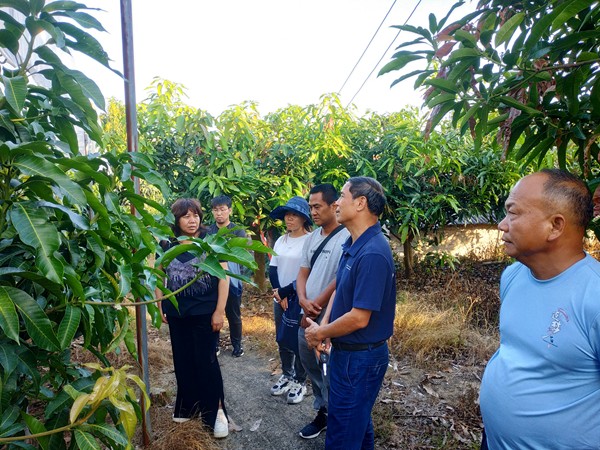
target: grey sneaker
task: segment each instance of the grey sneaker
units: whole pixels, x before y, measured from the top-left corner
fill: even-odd
[[[305,393],[306,395],[307,390],[306,386],[295,381],[292,381],[287,397],[287,404],[295,404],[299,403],[303,400]]]
[[[275,396],[281,395],[289,391],[293,380],[284,375],[281,375],[278,381],[271,389],[271,394]]]

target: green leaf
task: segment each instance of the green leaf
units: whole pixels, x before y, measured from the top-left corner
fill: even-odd
[[[57,335],[59,343],[61,349],[68,349],[79,326],[81,318],[81,310],[78,308],[71,305],[66,305],[65,314],[59,326]]]
[[[124,314],[124,319],[120,322],[120,326],[119,331],[109,344],[104,350],[103,348],[103,353],[110,353],[115,351],[115,350],[120,344],[124,339],[128,331],[130,319],[128,314]]]
[[[50,280],[56,283],[62,284],[62,265],[58,262],[54,256],[54,252],[58,250],[60,241],[58,232],[55,226],[47,222],[48,217],[43,210],[37,209],[29,209],[25,206],[32,206],[22,202],[20,203],[15,203],[10,210],[10,219],[23,243],[32,247],[36,250],[36,265],[45,276]]]
[[[85,4],[78,3],[74,1],[66,0],[56,1],[48,3],[42,10],[46,12],[51,12],[63,10],[71,10],[75,11],[79,9],[88,9]]]
[[[30,433],[33,434],[43,433],[47,431],[43,424],[39,420],[23,411],[21,413],[24,422],[25,422]],[[49,436],[42,436],[36,438],[36,440],[42,450],[49,450]]]
[[[53,329],[51,322],[44,312],[34,299],[27,293],[18,289],[5,287],[9,293],[11,299],[14,303],[25,323],[25,326],[30,337],[37,346],[49,351],[60,351],[60,345]]]
[[[456,93],[458,91],[456,83],[442,78],[430,78],[432,79],[425,80],[423,84],[428,85],[434,86],[444,91],[452,93]]]
[[[43,177],[49,179],[65,193],[72,202],[83,206],[87,206],[85,193],[81,187],[71,179],[55,165],[47,161],[45,158],[30,154],[26,155],[20,155],[15,158],[14,165],[20,169],[24,174]]]
[[[450,102],[454,103],[455,95],[456,94],[451,93],[448,93],[444,94],[440,94],[433,97],[428,100],[427,105],[430,109],[437,105],[443,103]]]
[[[543,113],[520,102],[512,97],[508,96],[499,96],[498,99],[505,104],[527,113],[532,116],[539,116],[543,115]]]
[[[118,446],[126,447],[128,443],[127,437],[120,433],[113,427],[103,424],[95,425],[97,424],[90,424],[85,427],[95,434],[101,434],[107,437],[111,441]]]
[[[124,265],[119,265],[119,290],[118,297],[122,299],[126,296],[131,292],[131,288],[132,268],[128,263]]]
[[[536,21],[530,32],[529,36],[526,41],[522,51],[524,59],[525,58],[529,57],[529,53],[534,46],[539,43],[544,33],[548,33],[548,28],[556,16],[555,12],[549,14],[543,15],[540,19]]]
[[[515,30],[522,22],[525,17],[525,13],[521,12],[516,14],[506,21],[498,31],[495,38],[495,46],[497,47],[509,40],[512,36]]]
[[[36,203],[41,207],[49,208],[58,210],[68,215],[68,216],[75,227],[81,230],[89,230],[90,226],[87,217],[78,214],[71,209],[64,206],[56,203],[52,203],[45,201],[40,201]]]
[[[49,34],[53,39],[57,47],[62,49],[65,45],[65,37],[63,32],[51,23],[43,19],[39,19],[32,23],[37,26],[38,26]],[[47,62],[55,62],[51,60]]]
[[[7,29],[0,29],[0,47],[7,49],[14,54],[18,54],[19,48],[19,36],[16,35],[11,31]]]
[[[572,0],[570,1],[561,2],[562,4],[556,8],[558,13],[552,22],[551,29],[556,30],[564,26],[564,24],[581,11],[594,5],[595,1],[593,0]]]
[[[6,336],[19,344],[19,321],[15,306],[11,298],[11,293],[19,290],[9,286],[0,286],[0,327]]]
[[[2,415],[0,419],[0,437],[6,437],[11,435],[23,429],[22,425],[20,430],[14,427],[16,421],[19,416],[19,410],[15,405],[11,405],[4,410]]]
[[[69,23],[63,22],[57,22],[56,26],[60,28],[66,35],[71,36],[75,41],[69,40],[68,39],[65,45],[70,48],[86,55],[97,61],[106,67],[110,69],[110,67],[108,55],[97,40],[92,35]]]
[[[52,282],[45,277],[36,272],[27,271],[21,268],[11,267],[0,267],[0,276],[6,275],[8,276],[17,277],[33,281],[56,296],[60,296],[63,292],[61,284]]]
[[[378,76],[382,75],[389,72],[401,69],[409,63],[416,60],[425,59],[421,56],[417,55],[403,55],[396,58],[389,62],[379,71]]]
[[[594,83],[591,91],[590,100],[592,107],[592,115],[596,117],[600,117],[600,77],[598,77]]]
[[[100,446],[94,437],[90,434],[85,432],[75,428],[75,438],[77,445],[78,450],[101,450]]]
[[[84,27],[89,29],[91,28],[100,31],[104,32],[106,31],[100,22],[94,17],[84,12],[72,11],[67,11],[63,14],[73,19],[78,23]],[[58,13],[54,16],[59,15]]]
[[[3,79],[6,100],[16,113],[20,115],[25,103],[27,92],[27,83],[24,77],[20,76],[10,78],[2,75],[2,81]]]
[[[0,364],[4,370],[3,376],[4,380],[8,379],[17,366],[18,362],[14,346],[7,343],[2,344],[4,345],[0,345]]]
[[[0,3],[0,7],[5,7],[14,8],[25,16],[29,16],[31,11],[29,3],[27,0],[2,0]]]

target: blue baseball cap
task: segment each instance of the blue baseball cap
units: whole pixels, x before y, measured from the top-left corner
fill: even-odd
[[[291,212],[297,214],[306,219],[309,224],[312,224],[310,213],[310,209],[307,201],[303,198],[299,196],[295,196],[288,200],[288,202],[283,206],[278,206],[270,213],[270,217],[273,219],[283,220],[287,212]]]

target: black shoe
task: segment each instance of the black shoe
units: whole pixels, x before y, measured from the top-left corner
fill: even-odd
[[[327,429],[327,411],[325,407],[321,407],[318,412],[316,418],[310,423],[303,428],[299,433],[300,437],[307,439],[316,438],[319,434]]]
[[[235,349],[232,352],[232,356],[238,358],[236,357],[240,357],[244,355],[244,351],[242,347]]]

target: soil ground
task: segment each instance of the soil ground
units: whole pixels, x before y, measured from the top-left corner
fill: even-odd
[[[264,333],[260,339],[247,332],[244,339],[245,356],[232,358],[226,328],[221,335],[221,353],[219,357],[224,380],[226,403],[231,420],[229,437],[216,442],[196,420],[183,424],[174,424],[171,419],[176,388],[167,326],[157,330],[151,329],[148,344],[153,403],[151,409],[153,440],[150,450],[255,450],[324,449],[324,434],[313,440],[303,440],[297,432],[316,415],[312,407],[313,396],[310,386],[304,401],[296,405],[288,405],[283,397],[270,396],[270,388],[280,376],[279,360],[274,339]],[[477,400],[480,381],[486,361],[497,344],[497,334],[481,330],[483,350],[479,353],[471,347],[460,346],[447,353],[431,354],[426,361],[416,361],[414,356],[401,351],[402,343],[391,340],[390,345],[393,355],[373,414],[376,438],[375,449],[479,449],[481,425]],[[479,322],[496,314],[498,278],[503,265],[491,264],[477,265],[455,272],[429,274],[402,281],[398,290],[416,292],[436,298],[447,297],[452,290],[478,299],[470,315]],[[268,324],[272,319],[268,296],[246,293],[244,300],[244,316],[257,315]],[[495,329],[495,325],[486,322],[484,327]]]

